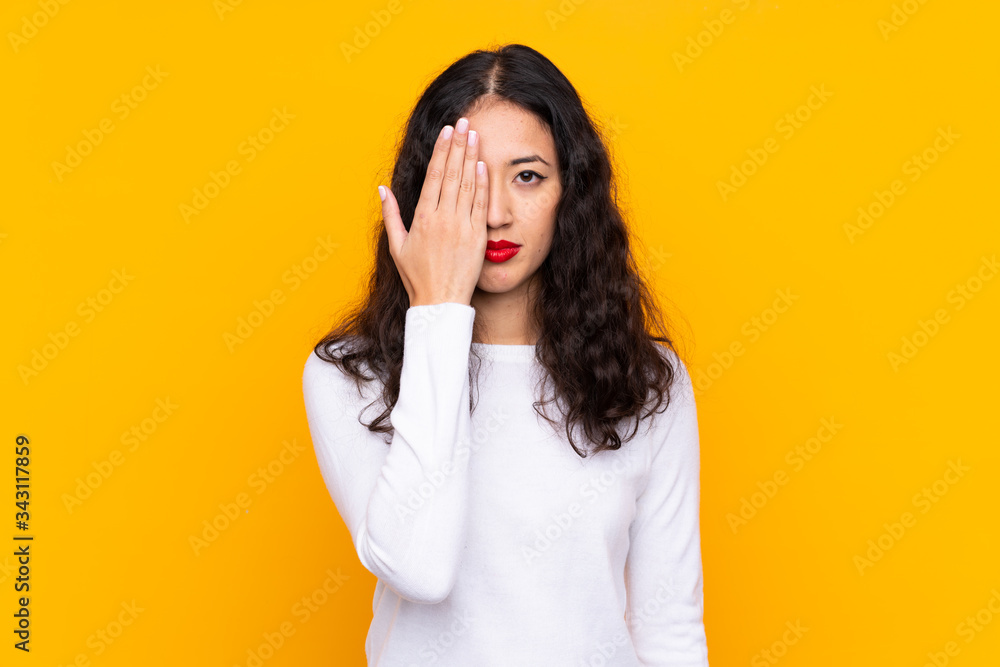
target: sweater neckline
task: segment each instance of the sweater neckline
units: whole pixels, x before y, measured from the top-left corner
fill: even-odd
[[[527,362],[534,360],[536,348],[534,344],[517,345],[491,344],[472,342],[472,347],[481,357],[496,360]]]

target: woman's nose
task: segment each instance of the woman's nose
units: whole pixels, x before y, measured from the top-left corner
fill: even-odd
[[[509,212],[506,206],[506,198],[502,188],[491,179],[489,186],[487,213],[487,225],[492,228],[501,227],[509,222]]]

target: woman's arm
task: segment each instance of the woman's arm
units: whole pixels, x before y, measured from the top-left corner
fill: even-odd
[[[636,515],[630,529],[630,547],[626,565],[627,607],[626,618],[637,654],[642,664],[647,666],[708,667],[707,646],[703,618],[703,589],[699,516],[700,494],[700,454],[696,408],[691,380],[686,368],[674,352],[667,355],[677,372],[677,382],[671,389],[671,403],[651,432],[654,438],[647,485],[638,497]]]
[[[311,354],[304,368],[303,387],[308,422],[323,479],[348,529],[362,565],[401,596],[414,602],[432,604],[445,599],[453,587],[465,538],[470,424],[468,365],[475,310],[459,302],[409,307],[406,313],[403,361],[398,399],[390,415],[394,431],[390,447],[358,421],[360,410],[371,401],[359,397],[353,381],[335,366]]]

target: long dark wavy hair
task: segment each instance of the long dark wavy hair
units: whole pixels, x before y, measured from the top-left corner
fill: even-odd
[[[550,252],[537,271],[537,292],[531,314],[540,332],[534,351],[558,397],[569,444],[580,457],[588,456],[574,442],[572,430],[581,426],[593,453],[622,447],[619,424],[635,416],[635,425],[624,441],[632,439],[642,419],[668,406],[675,374],[666,349],[676,352],[661,311],[636,262],[618,195],[608,146],[569,80],[548,58],[526,45],[510,44],[474,51],[451,64],[430,83],[412,110],[397,148],[391,183],[405,228],[409,230],[435,142],[442,125],[455,123],[484,101],[505,100],[542,119],[554,138],[563,190],[556,208],[555,230]],[[399,394],[408,295],[389,251],[388,239],[379,210],[374,226],[376,254],[366,294],[314,347],[316,355],[352,376],[358,386],[375,378],[365,374],[365,368],[379,378],[384,411],[366,426],[373,432],[393,434],[389,416]],[[481,359],[473,347],[470,356],[470,409],[475,410],[472,394]],[[534,401],[535,411],[552,425],[558,424],[538,409],[553,400]],[[473,324],[473,341],[480,331],[478,318]]]

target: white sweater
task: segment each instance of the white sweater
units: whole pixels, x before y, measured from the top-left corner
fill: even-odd
[[[673,352],[661,347],[678,371],[668,410],[644,421],[635,437],[616,450],[580,458],[570,446],[563,427],[553,428],[531,407],[542,368],[534,359],[535,346],[471,343],[475,309],[462,303],[415,306],[407,309],[399,398],[390,415],[394,432],[391,447],[357,420],[379,392],[372,382],[360,397],[351,378],[311,353],[304,367],[303,386],[306,412],[319,466],[328,490],[349,531],[361,564],[376,576],[372,620],[365,646],[369,667],[451,666],[462,667],[707,666],[699,521],[699,440],[694,397],[688,372]],[[482,355],[475,412],[470,414],[468,373],[472,346]],[[380,400],[363,414],[366,423],[385,408]],[[553,420],[562,417],[554,402],[543,409]],[[578,448],[586,449],[582,429],[573,431]]]

